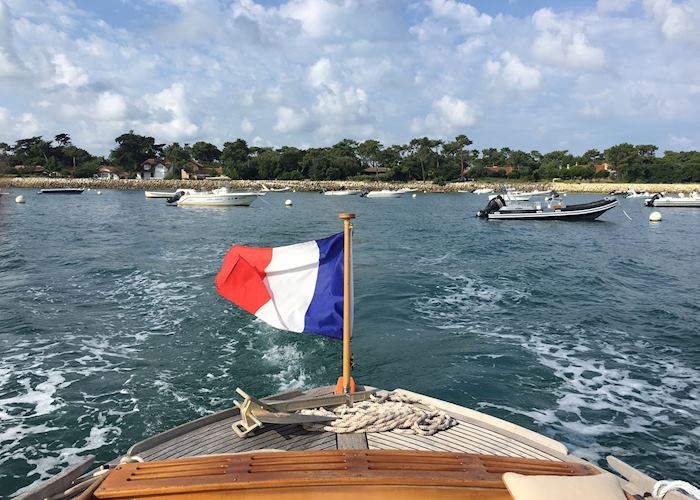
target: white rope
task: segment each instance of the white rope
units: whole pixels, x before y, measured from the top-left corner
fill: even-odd
[[[687,482],[678,480],[664,480],[655,482],[652,492],[653,497],[659,499],[663,499],[666,494],[672,491],[680,491],[696,500],[700,500],[700,489]]]
[[[324,408],[301,410],[300,414],[320,416],[333,416],[338,418],[327,423],[304,423],[304,429],[320,432],[322,431],[338,433],[369,432],[381,432],[395,430],[401,432],[429,436],[453,426],[458,423],[443,411],[433,407],[423,404],[420,400],[396,393],[389,393],[383,397],[370,396],[371,400],[354,403],[352,407],[344,406],[338,406],[331,411]]]

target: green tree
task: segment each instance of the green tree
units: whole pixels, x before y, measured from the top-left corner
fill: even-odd
[[[214,145],[210,143],[203,141],[198,141],[193,144],[191,148],[192,150],[192,156],[198,161],[206,163],[212,163],[216,161],[220,160],[222,152]]]
[[[248,179],[252,177],[250,175],[255,168],[251,168],[248,161],[249,160],[250,150],[245,140],[239,138],[232,142],[226,142],[224,144],[221,156],[221,160],[224,165],[224,172],[231,178],[239,178]]]
[[[136,134],[132,130],[127,133],[121,135],[115,139],[117,146],[110,153],[110,161],[114,164],[129,172],[133,172],[147,159],[157,157],[162,153],[163,145],[156,144],[154,137],[143,136]]]

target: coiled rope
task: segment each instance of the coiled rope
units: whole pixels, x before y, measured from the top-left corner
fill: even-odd
[[[685,481],[673,480],[664,480],[655,482],[652,492],[653,498],[663,499],[666,494],[673,491],[680,491],[695,499],[700,500],[700,489]]]
[[[323,408],[300,410],[301,414],[308,415],[338,417],[327,423],[307,423],[302,426],[307,430],[319,432],[324,431],[338,433],[371,432],[381,432],[394,430],[398,432],[429,436],[456,425],[457,421],[443,411],[425,404],[419,400],[406,395],[391,392],[382,397],[370,396],[370,400],[354,403],[352,407],[340,406],[330,410]]]

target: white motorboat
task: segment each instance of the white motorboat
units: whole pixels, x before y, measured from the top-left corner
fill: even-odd
[[[332,190],[330,191],[324,191],[323,194],[327,196],[341,196],[358,195],[362,194],[363,191],[359,190]]]
[[[264,193],[252,192],[230,192],[228,188],[224,187],[208,192],[200,192],[189,190],[182,190],[177,192],[173,197],[168,199],[168,203],[175,203],[179,206],[209,206],[213,207],[234,206],[249,206],[259,197],[264,195]]]
[[[177,190],[175,191],[170,192],[164,191],[145,191],[145,197],[148,198],[170,198],[174,196],[179,191]]]
[[[644,205],[646,206],[661,207],[700,207],[700,194],[695,191],[688,196],[686,196],[682,193],[675,197],[666,196],[662,193],[657,193],[652,197],[645,200]]]
[[[494,192],[494,189],[488,188],[480,188],[472,191],[473,194],[478,194],[476,195],[485,194],[489,194]]]
[[[379,191],[371,191],[366,194],[366,198],[399,198],[405,193],[400,190],[381,190]]]
[[[285,192],[290,191],[290,187],[276,188],[270,188],[263,184],[262,185],[261,192]]]
[[[629,189],[627,193],[626,198],[636,198],[645,197],[649,197],[652,195],[647,191],[641,192],[637,192],[633,189]]]
[[[418,189],[412,188],[403,188],[398,190],[398,191],[404,193],[413,193],[418,191]]]

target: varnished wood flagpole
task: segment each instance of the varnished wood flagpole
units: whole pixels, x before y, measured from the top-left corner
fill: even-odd
[[[351,299],[351,234],[351,220],[355,218],[355,214],[347,213],[341,213],[338,217],[344,221],[344,296],[343,319],[343,366],[342,385],[339,383],[336,392],[348,394],[354,392],[354,381],[351,376]]]

